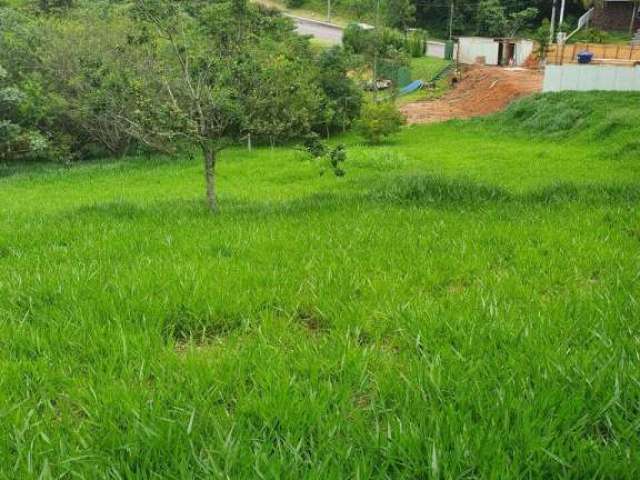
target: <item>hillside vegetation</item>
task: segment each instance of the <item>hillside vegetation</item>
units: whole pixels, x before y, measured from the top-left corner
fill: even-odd
[[[98,161],[77,166],[5,166],[0,171],[0,460],[1,478],[635,478],[639,477],[640,335],[638,315],[640,292],[640,164],[637,153],[637,94],[548,94],[521,101],[502,114],[487,119],[405,128],[395,141],[376,147],[362,147],[350,135],[338,139],[347,145],[346,176],[319,175],[319,165],[293,148],[228,149],[219,156],[220,215],[210,216],[201,198],[201,165],[187,155]]]

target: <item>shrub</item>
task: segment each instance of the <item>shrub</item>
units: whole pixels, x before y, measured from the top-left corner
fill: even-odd
[[[421,30],[414,30],[408,34],[406,40],[405,44],[405,48],[411,57],[415,58],[419,58],[425,56],[426,46],[426,33]]]
[[[404,34],[397,29],[389,28],[382,28],[378,36],[375,29],[368,29],[362,28],[358,23],[351,23],[345,29],[343,33],[343,44],[346,49],[355,54],[370,54],[375,52],[377,45],[378,54],[382,56],[388,56],[396,52],[404,51],[410,54],[410,49],[408,40]]]
[[[48,148],[47,140],[37,131],[21,124],[20,119],[20,112],[26,97],[24,93],[17,88],[6,85],[7,71],[0,65],[0,162],[4,162],[23,159],[36,158]]]
[[[610,41],[609,33],[599,30],[595,28],[588,28],[581,32],[579,39],[584,42],[589,43],[606,43]]]
[[[539,59],[544,59],[547,55],[549,45],[550,27],[550,23],[548,19],[544,19],[539,27],[534,34],[533,38],[537,43],[538,46],[536,50],[536,53]]]
[[[312,133],[305,138],[304,144],[304,149],[312,159],[321,161],[320,175],[323,175],[328,170],[332,171],[336,177],[343,177],[347,172],[342,168],[342,164],[346,161],[347,155],[344,145],[340,145],[330,148],[321,142],[317,134]]]
[[[344,47],[353,53],[360,54],[364,53],[371,44],[372,42],[372,30],[363,29],[358,23],[351,23],[344,29],[343,36],[343,43]]]
[[[357,125],[358,132],[369,144],[378,144],[391,135],[397,133],[405,122],[404,117],[393,102],[388,101],[376,103],[374,102],[366,104],[363,109],[361,117]]]
[[[319,61],[318,83],[324,94],[322,109],[325,114],[324,131],[346,130],[359,115],[362,101],[362,91],[348,75],[348,67],[349,59],[345,51],[337,46],[323,52],[320,56]]]
[[[381,36],[381,44],[380,48],[384,51],[391,49],[398,50],[402,50],[406,48],[406,42],[405,35],[398,30],[389,28],[383,28]]]

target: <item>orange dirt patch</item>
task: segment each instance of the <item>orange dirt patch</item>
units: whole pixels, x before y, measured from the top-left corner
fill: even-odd
[[[409,124],[438,122],[453,119],[461,119],[490,114],[502,110],[511,102],[516,99],[542,90],[543,74],[539,71],[520,68],[513,68],[474,66],[464,72],[461,78],[452,90],[439,99],[406,104],[401,109]]]

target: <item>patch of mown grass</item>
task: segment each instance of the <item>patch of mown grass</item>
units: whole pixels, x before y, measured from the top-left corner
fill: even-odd
[[[290,148],[224,151],[220,164],[221,214],[213,217],[204,209],[200,160],[134,159],[66,167],[20,168],[0,179],[0,459],[0,477],[153,478],[637,478],[640,473],[638,416],[640,401],[638,299],[640,295],[640,164],[633,154],[611,154],[635,139],[628,94],[569,95],[534,98],[490,119],[405,128],[396,139],[383,146],[364,147],[351,135],[337,140],[348,144],[347,177],[318,176],[318,168]],[[548,107],[561,112],[563,101],[583,119],[578,127],[562,123],[531,132]]]

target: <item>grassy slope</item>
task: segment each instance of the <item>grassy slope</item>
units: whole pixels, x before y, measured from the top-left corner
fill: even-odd
[[[0,179],[0,413],[0,473],[7,478],[30,478],[74,472],[89,478],[213,477],[248,478],[555,478],[638,478],[640,387],[638,306],[640,259],[640,164],[636,154],[617,155],[620,144],[633,153],[637,135],[637,113],[627,109],[640,95],[545,96],[491,120],[407,128],[392,145],[362,148],[349,139],[348,175],[343,180],[324,176],[292,150],[227,151],[219,168],[223,214],[213,218],[203,211],[201,171],[198,161],[128,161],[23,171]],[[524,133],[536,125],[545,132],[532,136]]]

